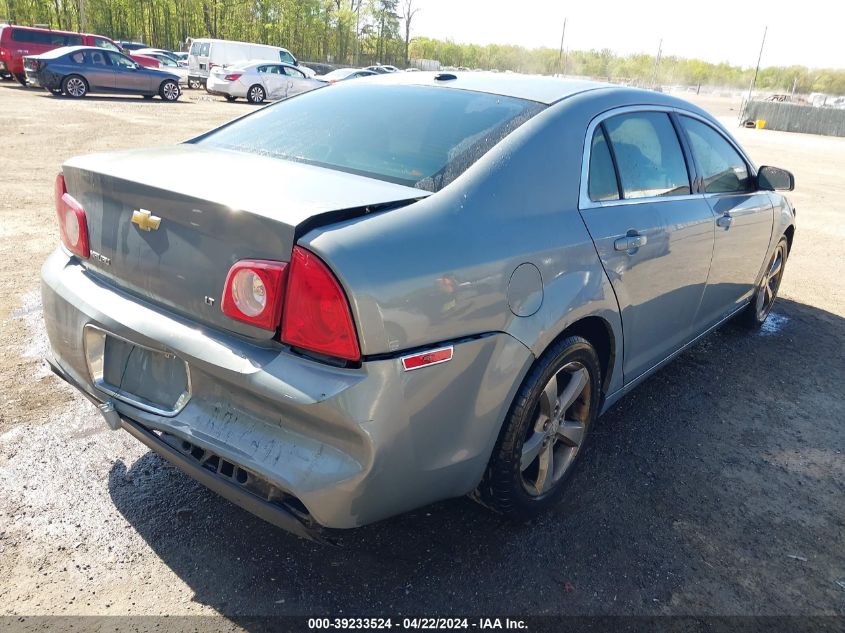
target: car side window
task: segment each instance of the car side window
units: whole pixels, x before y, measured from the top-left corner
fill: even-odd
[[[101,38],[94,38],[94,42],[97,47],[116,52],[120,51],[115,45],[108,41]]]
[[[688,171],[679,140],[668,114],[661,112],[638,112],[611,117],[603,123],[613,151],[619,175],[623,198],[630,199],[663,196],[689,195],[691,191]]]
[[[108,53],[109,56],[113,65],[119,68],[136,68],[136,63],[123,55],[116,53]]]
[[[589,196],[592,201],[618,200],[620,196],[617,183],[616,174],[603,126],[599,126],[595,131],[591,144],[588,183]]]
[[[282,67],[283,72],[288,76],[295,78],[299,78],[302,79],[306,77],[302,72],[290,67]]]
[[[684,116],[680,116],[681,123],[688,136],[692,153],[703,178],[704,189],[705,193],[738,193],[751,191],[754,187],[748,166],[742,157],[722,135],[710,126],[700,121]]]
[[[90,50],[85,50],[85,62],[92,65],[107,66],[111,65],[111,62],[109,61],[109,57],[105,52]]]

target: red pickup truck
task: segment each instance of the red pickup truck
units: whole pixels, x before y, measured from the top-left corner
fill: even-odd
[[[40,54],[60,47],[81,45],[98,47],[127,54],[140,64],[147,67],[157,68],[161,65],[156,59],[141,55],[136,55],[122,49],[112,40],[104,36],[32,27],[9,25],[1,25],[0,30],[0,74],[11,74],[22,84],[27,84],[22,57]]]

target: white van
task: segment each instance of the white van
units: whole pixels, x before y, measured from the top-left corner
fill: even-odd
[[[216,66],[224,67],[236,62],[255,61],[279,61],[297,66],[307,77],[313,77],[316,73],[309,68],[302,66],[291,52],[284,48],[267,45],[227,40],[203,38],[198,38],[191,41],[188,58],[188,79],[190,88],[198,88],[205,83],[211,69]]]

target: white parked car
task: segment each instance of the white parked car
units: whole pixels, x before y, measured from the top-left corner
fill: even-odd
[[[338,81],[342,81],[370,76],[376,76],[379,74],[368,69],[354,68],[342,68],[330,72],[324,75],[318,75],[315,79],[328,83],[334,83]]]
[[[325,82],[306,76],[300,67],[282,63],[269,63],[265,61],[255,61],[246,63],[238,63],[231,66],[213,68],[207,80],[206,88],[209,93],[224,96],[230,101],[240,98],[245,98],[251,103],[260,103],[266,100],[280,100],[324,86]]]
[[[190,87],[198,87],[207,80],[211,71],[216,67],[227,67],[240,60],[279,62],[289,64],[298,68],[307,76],[315,76],[315,72],[309,68],[302,66],[291,52],[284,48],[274,46],[227,40],[201,38],[192,40],[188,57],[189,83]]]
[[[141,55],[153,58],[159,61],[161,69],[179,76],[179,85],[188,85],[188,69],[180,64],[169,54],[162,50],[156,49],[141,49],[135,53]]]

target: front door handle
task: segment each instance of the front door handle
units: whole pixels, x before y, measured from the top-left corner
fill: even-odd
[[[716,225],[725,229],[729,228],[732,222],[732,218],[729,214],[725,214],[716,219]]]
[[[647,237],[644,235],[638,235],[629,235],[615,240],[614,247],[616,251],[633,251],[643,246],[647,243]]]

